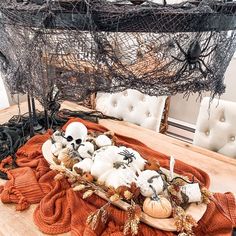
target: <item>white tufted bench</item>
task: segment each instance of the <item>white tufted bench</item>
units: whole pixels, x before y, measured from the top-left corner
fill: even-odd
[[[161,120],[165,104],[166,96],[159,97],[151,96],[143,94],[137,90],[127,89],[126,91],[111,94],[107,93],[98,93],[96,97],[96,110],[100,111],[107,115],[122,119],[152,130],[159,132]]]
[[[197,121],[193,144],[197,145],[210,150],[215,151],[228,156],[236,158],[236,103],[228,101],[215,99],[212,102],[209,111],[209,104],[210,98],[205,96],[201,103],[200,109]]]

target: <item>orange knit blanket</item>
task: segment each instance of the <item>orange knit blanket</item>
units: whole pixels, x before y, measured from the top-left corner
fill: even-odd
[[[50,136],[50,131],[43,135],[37,135],[31,139],[21,148],[17,151],[17,163],[19,168],[11,170],[4,169],[4,165],[11,160],[11,158],[5,159],[0,165],[0,169],[7,173],[9,180],[1,190],[1,199],[3,203],[16,203],[16,210],[23,210],[29,207],[30,204],[39,203],[34,213],[34,222],[42,232],[50,234],[57,234],[71,231],[72,235],[85,236],[94,236],[98,235],[107,236],[119,236],[123,235],[123,226],[126,219],[126,213],[110,205],[110,216],[107,224],[99,227],[94,233],[85,223],[88,215],[105,204],[105,201],[95,195],[83,200],[80,193],[72,190],[69,183],[64,179],[55,181],[53,177],[57,174],[50,169],[48,164],[43,157],[41,150],[42,145]],[[225,194],[215,194],[215,200],[210,203],[205,214],[198,224],[194,231],[197,236],[201,236],[212,235],[216,236],[231,235],[231,232],[236,223],[236,214],[235,199],[230,192]],[[160,163],[162,167],[168,168],[169,158],[165,155],[152,150],[142,143],[134,139],[118,135],[116,135],[116,144],[131,147],[139,152],[146,159],[153,158],[157,159]],[[210,180],[206,173],[194,167],[188,165],[180,161],[176,160],[175,171],[180,174],[189,176],[191,178],[193,177],[203,185],[209,187]],[[139,236],[166,235],[175,235],[174,233],[161,231],[150,227],[141,223],[139,229]],[[71,119],[68,123],[76,120],[85,124],[89,130],[105,132],[105,128],[97,124],[78,119]]]

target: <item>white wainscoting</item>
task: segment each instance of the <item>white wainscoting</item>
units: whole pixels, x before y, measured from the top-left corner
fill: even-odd
[[[166,133],[167,135],[187,142],[192,143],[195,130],[195,125],[179,120],[169,117],[168,120],[168,129]]]

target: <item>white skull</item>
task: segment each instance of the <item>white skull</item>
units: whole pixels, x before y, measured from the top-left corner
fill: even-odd
[[[82,123],[78,122],[71,122],[67,127],[65,131],[66,145],[69,148],[75,150],[77,150],[80,144],[85,141],[85,140],[87,136],[87,128]]]

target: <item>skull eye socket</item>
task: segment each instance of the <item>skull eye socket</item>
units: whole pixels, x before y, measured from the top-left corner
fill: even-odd
[[[77,145],[81,144],[82,140],[80,139],[78,139],[75,141]]]
[[[66,137],[67,142],[71,142],[73,139],[73,137],[71,136],[67,136],[69,137]]]

